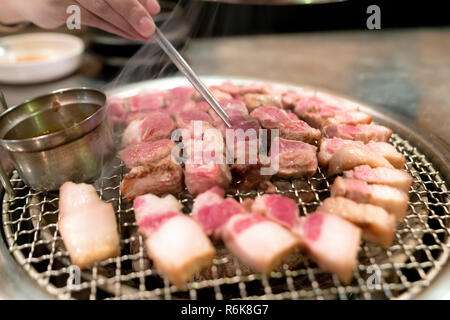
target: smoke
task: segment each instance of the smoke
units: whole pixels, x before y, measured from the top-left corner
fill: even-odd
[[[176,48],[182,52],[185,46],[188,45],[190,38],[199,32],[199,27],[202,27],[202,33],[211,34],[213,30],[213,25],[219,4],[215,4],[215,9],[206,16],[203,7],[203,3],[199,1],[180,0],[170,12],[164,12],[164,2],[161,3],[162,11],[160,15],[155,18],[155,23]],[[105,87],[105,90],[116,88],[127,84],[160,78],[175,71],[175,67],[155,41],[150,41],[142,46],[134,56],[130,58],[117,77]],[[199,23],[200,20],[207,23]]]

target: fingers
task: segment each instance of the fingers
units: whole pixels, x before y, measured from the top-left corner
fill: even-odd
[[[132,26],[143,38],[149,39],[153,34],[155,30],[155,25],[151,16],[148,8],[144,7],[138,0],[106,0],[106,2]],[[155,10],[156,12],[156,7],[152,7],[152,11]]]
[[[111,33],[118,35],[125,38],[132,39],[136,40],[136,37],[125,32],[111,24],[105,21],[97,16],[93,14],[88,10],[84,8],[81,9],[81,14],[83,18],[83,24],[89,26],[98,28],[108,32]],[[138,36],[138,40],[143,40],[142,37]]]
[[[135,39],[141,38],[141,35],[120,15],[104,0],[76,0],[81,6],[89,11],[92,15],[96,16],[101,19],[105,23],[110,25],[114,30],[118,29],[129,36],[127,37]]]
[[[152,16],[158,14],[160,11],[160,6],[157,0],[139,0],[139,1],[148,11]]]

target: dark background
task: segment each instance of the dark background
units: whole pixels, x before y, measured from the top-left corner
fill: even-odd
[[[240,5],[217,3],[187,1],[188,5],[197,5],[201,7],[199,16],[195,24],[196,28],[192,35],[197,37],[271,33],[298,32],[307,31],[355,29],[366,29],[366,20],[369,15],[366,11],[368,6],[375,4],[381,8],[381,29],[404,27],[412,27],[450,25],[450,11],[447,1],[437,1],[433,0],[423,1],[379,0],[348,0],[348,1],[325,4],[276,6]]]

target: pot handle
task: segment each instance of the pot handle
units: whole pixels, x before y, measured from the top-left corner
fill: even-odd
[[[11,184],[9,179],[4,169],[3,168],[1,161],[0,162],[0,181],[3,186],[11,199],[14,198],[14,191]],[[6,100],[2,92],[0,90],[0,114],[8,108],[6,102]]]

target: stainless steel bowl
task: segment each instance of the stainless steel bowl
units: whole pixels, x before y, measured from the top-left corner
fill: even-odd
[[[0,116],[0,146],[6,149],[9,153],[16,169],[23,180],[31,187],[36,190],[44,191],[57,190],[65,181],[82,182],[90,182],[94,180],[100,175],[104,162],[113,152],[113,141],[106,115],[106,97],[104,93],[98,90],[89,88],[72,88],[59,90],[24,102],[8,109],[4,98],[0,99],[0,106],[6,109]],[[12,189],[9,185],[9,180],[5,175],[4,171],[0,170],[3,177],[2,182],[6,190],[11,193]]]

